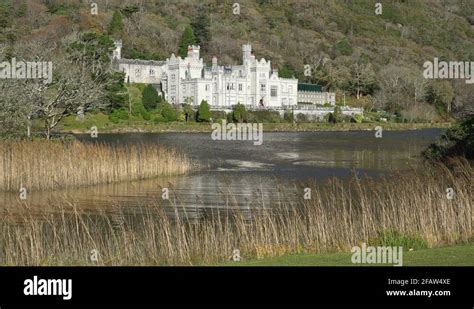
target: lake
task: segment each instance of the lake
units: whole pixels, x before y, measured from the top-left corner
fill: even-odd
[[[408,172],[421,166],[420,152],[442,133],[443,129],[425,129],[410,131],[391,131],[383,132],[383,138],[376,138],[373,131],[315,132],[265,132],[262,145],[254,145],[252,141],[212,141],[210,133],[149,133],[99,134],[98,138],[93,139],[88,135],[76,135],[78,139],[84,142],[101,142],[111,144],[153,143],[176,148],[185,153],[191,158],[201,163],[203,169],[187,175],[174,177],[163,177],[145,180],[42,192],[30,192],[28,199],[35,209],[41,211],[53,200],[64,197],[75,200],[80,207],[92,210],[113,205],[127,212],[162,199],[163,188],[169,188],[170,199],[163,204],[178,205],[198,218],[203,211],[211,209],[247,208],[257,194],[269,207],[273,199],[278,196],[277,184],[293,187],[295,183],[313,180],[319,182],[331,177],[346,178],[353,173],[375,177],[382,175],[389,175],[393,172]],[[17,193],[2,193],[0,197],[0,203],[7,206],[19,197]],[[172,206],[170,212],[176,211]]]

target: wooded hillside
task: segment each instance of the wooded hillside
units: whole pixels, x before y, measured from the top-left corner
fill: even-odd
[[[99,0],[95,1],[49,0],[0,0],[0,50],[3,57],[11,57],[20,53],[19,49],[27,43],[38,42],[48,46],[56,46],[58,54],[64,51],[65,42],[77,40],[78,33],[91,31],[106,34],[123,40],[123,58],[165,59],[172,53],[178,54],[183,42],[185,29],[190,27],[194,35],[191,39],[202,46],[201,53],[207,64],[215,54],[221,64],[235,64],[241,62],[241,45],[250,41],[257,57],[269,59],[282,76],[295,76],[302,81],[317,83],[338,94],[338,101],[346,94],[348,104],[362,106],[369,110],[381,109],[400,114],[406,118],[432,120],[440,116],[456,115],[474,96],[473,85],[466,85],[464,81],[429,81],[422,78],[423,63],[437,58],[455,61],[474,61],[474,2],[470,0],[402,0],[371,1],[367,0],[311,0],[307,1],[263,0],[224,1],[220,0],[188,0],[184,1],[160,0]],[[375,2],[383,3],[382,15],[375,14]],[[95,2],[99,15],[90,14]],[[311,68],[310,76],[305,76],[305,66]]]

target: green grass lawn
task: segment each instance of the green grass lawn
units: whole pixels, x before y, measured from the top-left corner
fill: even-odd
[[[403,251],[403,266],[474,266],[474,243],[457,245],[445,247],[407,251]],[[364,266],[371,265],[376,265],[387,266],[387,264],[351,264],[351,253],[331,253],[327,254],[306,254],[290,255],[272,258],[268,258],[259,260],[253,260],[237,262],[230,262],[222,264],[224,266],[349,266],[360,265]]]
[[[73,115],[65,118],[58,126],[55,130],[66,133],[88,133],[93,126],[97,127],[99,133],[114,133],[137,132],[212,132],[211,123],[181,122],[171,122],[155,123],[152,121],[146,121],[138,117],[133,117],[128,120],[121,120],[117,123],[114,123],[109,120],[108,116],[102,113],[87,114],[84,120],[78,122]],[[384,130],[408,130],[428,128],[446,128],[451,125],[448,123],[395,123],[391,122],[381,123],[339,123],[335,124],[325,123],[281,123],[264,123],[263,128],[264,131],[338,131],[361,130],[373,130],[377,126],[382,126]],[[38,124],[38,130],[41,130],[41,124]]]

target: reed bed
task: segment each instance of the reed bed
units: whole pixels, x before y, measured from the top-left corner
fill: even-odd
[[[473,237],[472,185],[473,167],[464,160],[458,160],[451,169],[442,166],[408,174],[376,179],[353,177],[348,181],[333,179],[323,184],[311,184],[312,198],[308,200],[303,198],[303,188],[309,184],[303,184],[290,188],[282,186],[274,189],[277,202],[267,208],[257,197],[248,208],[237,211],[194,211],[191,217],[192,209],[180,207],[178,203],[169,210],[158,202],[125,213],[122,209],[113,207],[94,212],[86,212],[78,208],[73,200],[53,203],[53,208],[36,213],[24,202],[4,210],[0,217],[0,264],[15,265],[207,265],[229,260],[234,249],[239,249],[243,259],[249,259],[288,254],[309,252],[350,251],[351,247],[361,243],[380,244],[380,236],[389,231],[393,235],[403,235],[403,239],[414,239],[430,247],[472,241]],[[391,245],[404,245],[406,252],[416,242],[397,244],[396,238]],[[447,199],[446,188],[454,188],[454,199]],[[97,262],[90,259],[92,249],[97,251],[99,258]],[[227,198],[231,209],[233,198]]]
[[[193,168],[192,162],[184,155],[173,149],[168,149],[152,144],[128,145],[109,145],[98,143],[82,143],[77,141],[69,142],[34,141],[6,141],[0,143],[0,191],[17,191],[23,188],[34,190],[51,189],[143,179],[159,176],[166,176],[186,173]]]

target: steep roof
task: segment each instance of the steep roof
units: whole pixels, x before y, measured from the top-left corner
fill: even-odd
[[[160,66],[166,64],[166,61],[147,60],[133,59],[127,59],[123,58],[121,59],[117,59],[118,63],[126,64],[130,64],[149,65],[158,65]]]
[[[298,83],[298,91],[316,92],[322,92],[322,86],[314,84],[304,83]]]

